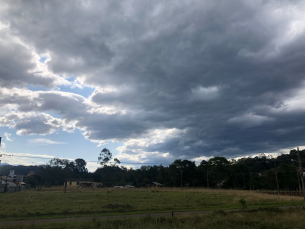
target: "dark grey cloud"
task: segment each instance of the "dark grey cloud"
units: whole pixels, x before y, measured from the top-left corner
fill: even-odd
[[[0,61],[1,65],[0,70],[0,85],[3,87],[22,87],[27,84],[36,85],[40,85],[49,88],[55,87],[57,85],[69,85],[70,83],[65,79],[49,71],[46,65],[40,62],[39,61],[40,57],[35,53],[35,49],[26,43],[19,37],[13,34],[9,29],[9,22],[1,22],[0,25]]]
[[[44,78],[38,76],[33,74],[29,73],[29,71],[35,68],[35,63],[33,63],[33,56],[30,49],[21,44],[17,42],[12,41],[14,38],[5,33],[5,31],[0,31],[0,35],[2,39],[0,41],[0,61],[1,65],[0,72],[0,85],[6,87],[10,87],[23,85],[27,83],[48,86],[53,84],[52,79]]]
[[[293,105],[303,98],[305,45],[304,33],[305,23],[303,18],[305,7],[302,1],[195,1],[168,1],[164,2],[146,1],[137,2],[127,1],[86,1],[66,2],[56,1],[44,2],[22,1],[4,4],[1,21],[10,25],[9,30],[11,35],[19,38],[39,53],[48,53],[51,60],[45,64],[54,75],[74,76],[84,85],[89,85],[97,89],[88,100],[70,93],[48,92],[41,92],[28,96],[21,94],[0,98],[1,104],[15,104],[19,112],[38,112],[55,111],[66,124],[74,122],[75,127],[82,129],[86,138],[98,142],[108,140],[125,141],[125,147],[121,148],[121,152],[133,155],[146,153],[155,159],[155,153],[164,154],[168,153],[173,157],[227,156],[233,157],[265,152],[270,152],[303,144],[305,131],[303,118],[305,111]],[[46,86],[54,84],[55,79],[51,77],[50,82],[41,82],[30,73],[25,74],[26,70],[33,67],[26,59],[27,52],[18,51],[24,58],[13,59],[14,45],[1,48],[11,56],[8,60],[0,59],[0,75],[4,85],[19,85],[12,75],[24,75],[22,83],[35,84]],[[3,69],[10,64],[17,66],[6,74]]]

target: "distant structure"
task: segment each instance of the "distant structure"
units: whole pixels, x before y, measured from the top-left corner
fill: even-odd
[[[103,187],[103,184],[98,182],[93,182],[93,180],[91,179],[68,179],[67,182],[67,186],[83,188],[91,187],[94,188],[99,188]]]
[[[152,182],[155,186],[156,187],[163,187],[166,186],[162,184],[157,182]]]
[[[15,171],[14,170],[10,170],[8,175],[6,176],[1,176],[0,179],[0,193],[7,192],[17,192],[25,189],[25,183],[23,183],[23,175],[15,175]]]
[[[9,174],[9,178],[10,176],[13,180],[14,176],[14,170],[10,170]]]

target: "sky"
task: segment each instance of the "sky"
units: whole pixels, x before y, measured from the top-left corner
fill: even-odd
[[[1,153],[14,156],[2,156],[2,162],[27,165],[44,164],[54,157],[71,159],[82,158],[88,161],[88,168],[92,171],[98,167],[97,158],[102,149],[106,148],[126,166],[136,167],[142,163],[167,165],[177,159],[186,159],[198,162],[204,159],[219,156],[234,158],[265,154],[288,153],[292,148],[305,146],[305,16],[305,2],[296,0],[253,0],[249,1],[239,0],[224,1],[192,0],[142,1],[124,0],[94,1],[89,0],[43,1],[4,1],[0,2],[0,135],[2,139]]]

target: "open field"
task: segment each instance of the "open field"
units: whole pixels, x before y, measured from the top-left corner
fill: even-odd
[[[78,222],[71,222],[38,224],[34,222],[28,225],[21,225],[3,226],[2,229],[25,229],[29,228],[44,229],[64,229],[69,228],[84,229],[90,228],[94,229],[98,228],[103,229],[140,229],[144,228],[149,229],[169,229],[167,228],[188,229],[206,228],[213,229],[245,229],[243,228],[252,229],[300,229],[304,228],[305,222],[305,211],[301,208],[296,209],[288,209],[284,210],[274,209],[267,209],[253,210],[244,212],[242,211],[234,212],[216,211],[202,215],[196,215],[184,217],[152,217],[148,216],[140,218],[121,219],[113,220],[94,220]]]
[[[45,188],[38,192],[31,190],[15,193],[10,193],[0,194],[0,220],[7,220],[30,219],[87,216],[98,215],[106,215],[150,213],[158,212],[212,210],[233,209],[241,209],[242,206],[240,202],[241,199],[245,200],[247,208],[260,208],[282,206],[297,206],[303,204],[301,197],[283,196],[279,196],[264,194],[252,191],[221,190],[201,189],[185,189],[183,190],[170,188],[156,189],[82,189],[76,188],[67,190],[67,193],[63,193],[63,187],[59,188]]]

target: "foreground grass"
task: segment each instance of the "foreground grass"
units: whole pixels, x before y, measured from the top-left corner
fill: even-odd
[[[0,220],[8,220],[68,217],[92,215],[115,214],[129,214],[178,211],[212,210],[229,209],[236,209],[241,208],[240,199],[245,199],[248,208],[284,206],[294,206],[302,204],[301,197],[281,196],[276,196],[249,191],[220,190],[198,189],[185,189],[181,191],[180,189],[98,189],[94,190],[90,189],[70,189],[64,194],[62,188],[46,188],[39,192],[31,190],[22,192],[0,194]]]
[[[149,229],[166,229],[171,228],[182,229],[186,229],[190,228],[195,229],[199,228],[220,229],[245,229],[243,228],[252,229],[293,229],[304,228],[305,222],[305,211],[298,209],[283,210],[273,209],[265,209],[246,212],[233,212],[215,211],[214,213],[210,213],[203,216],[199,216],[172,218],[158,217],[160,218],[153,218],[148,216],[144,218],[135,219],[113,220],[98,221],[78,222],[43,224],[37,224],[17,226],[8,226],[2,228],[19,229],[35,228],[38,229],[54,229],[59,228],[64,229],[68,228],[85,229],[89,228],[96,229],[94,228],[107,229],[111,228],[116,229],[125,229],[129,228],[136,229],[140,229],[144,228]]]

